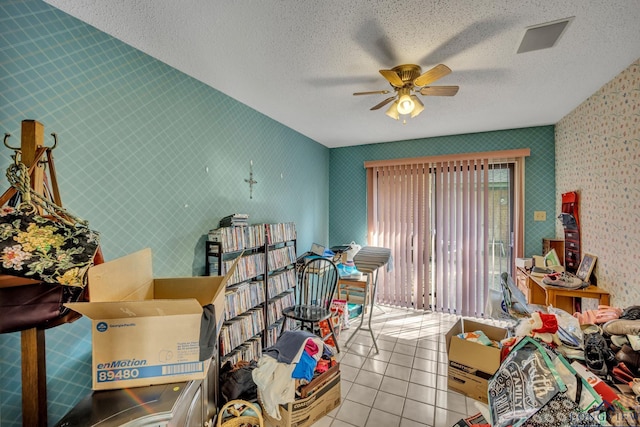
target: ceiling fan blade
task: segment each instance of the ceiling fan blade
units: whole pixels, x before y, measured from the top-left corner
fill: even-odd
[[[379,90],[381,91],[377,91],[359,92],[353,93],[353,95],[364,95],[381,94],[387,94],[391,92],[387,90]]]
[[[390,38],[385,32],[380,22],[375,18],[364,21],[356,32],[354,39],[366,53],[370,55],[372,59],[382,64],[397,63],[398,59]],[[437,62],[433,60],[431,63]]]
[[[485,42],[495,36],[512,28],[515,22],[515,18],[506,16],[498,18],[489,18],[475,21],[459,33],[453,35],[447,40],[441,43],[432,51],[420,59],[418,63],[426,64],[437,63],[446,59],[454,57],[464,52],[471,51],[473,47]]]
[[[395,96],[393,96],[388,98],[371,108],[370,110],[376,110],[382,107],[395,99]]]
[[[427,96],[452,96],[456,95],[459,89],[459,86],[426,86],[428,87],[423,87],[420,91],[421,94]]]
[[[450,68],[443,64],[439,64],[421,75],[414,80],[414,85],[419,87],[427,85],[451,73],[452,72]]]
[[[395,87],[403,87],[404,83],[396,71],[392,70],[379,70],[380,74],[386,79]]]

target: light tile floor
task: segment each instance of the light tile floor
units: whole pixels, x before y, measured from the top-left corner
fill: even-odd
[[[379,350],[377,354],[369,331],[355,331],[360,322],[360,318],[352,319],[350,328],[342,331],[339,341],[341,352],[337,355],[341,365],[341,382],[342,404],[313,425],[313,427],[420,427],[424,426],[449,427],[462,418],[479,413],[478,402],[463,395],[447,389],[447,357],[445,345],[445,335],[459,317],[452,315],[403,309],[384,306],[375,306],[371,323]],[[347,339],[355,333],[354,338],[346,345]],[[364,327],[368,327],[366,314]]]

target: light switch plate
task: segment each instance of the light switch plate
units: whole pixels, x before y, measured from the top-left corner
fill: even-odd
[[[546,221],[546,211],[534,211],[534,221]]]

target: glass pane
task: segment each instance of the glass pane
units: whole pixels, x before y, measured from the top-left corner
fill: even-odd
[[[511,237],[513,229],[513,211],[512,207],[513,181],[513,164],[493,164],[489,171],[489,222],[488,251],[490,264],[489,269],[490,289],[500,290],[500,276],[502,272],[508,272],[511,276]]]

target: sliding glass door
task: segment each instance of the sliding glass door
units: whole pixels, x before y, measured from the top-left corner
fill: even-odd
[[[503,271],[510,274],[513,267],[514,226],[517,204],[514,199],[515,161],[489,159],[485,158],[412,163],[404,165],[379,166],[369,169],[370,186],[369,191],[369,245],[391,248],[393,259],[393,269],[380,275],[378,286],[378,301],[387,304],[426,310],[433,310],[472,316],[483,316],[490,289],[500,289],[500,276]]]

